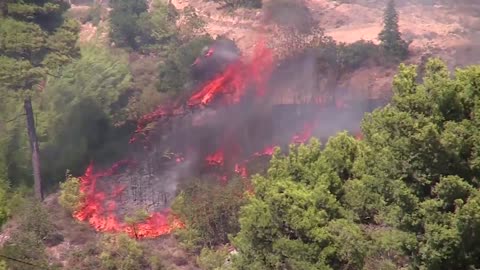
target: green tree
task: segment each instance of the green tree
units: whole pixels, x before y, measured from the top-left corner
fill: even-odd
[[[120,52],[114,53],[105,48],[92,45],[84,45],[81,51],[81,58],[63,68],[58,77],[50,78],[42,96],[39,102],[40,108],[38,133],[43,142],[42,155],[47,166],[43,174],[53,185],[64,178],[66,169],[70,169],[74,175],[80,175],[92,159],[99,162],[110,161],[122,154],[123,147],[118,146],[122,143],[127,143],[131,128],[128,124],[116,128],[115,123],[124,121],[125,115],[123,109],[125,105],[132,78],[129,70],[127,56]]]
[[[128,235],[121,234],[119,235],[104,235],[101,242],[101,251],[100,258],[102,266],[102,269],[129,270],[130,269],[144,269],[146,263],[143,257],[144,252],[143,251],[140,244],[134,240],[128,237]]]
[[[140,31],[137,40],[139,42],[140,50],[144,53],[154,52],[164,56],[172,46],[178,45],[178,30],[176,24],[179,14],[173,5],[161,0],[153,0],[151,7],[151,12],[145,12],[140,15],[137,22]]]
[[[393,81],[393,97],[390,104],[365,116],[362,125],[364,139],[360,142],[343,133],[329,139],[324,149],[315,140],[306,146],[292,147],[286,157],[276,153],[272,159],[267,176],[254,176],[255,193],[240,211],[240,231],[232,240],[239,253],[233,260],[239,269],[362,269],[398,269],[408,267],[419,269],[472,269],[480,267],[480,239],[475,232],[479,226],[479,149],[480,111],[479,94],[480,66],[474,66],[456,70],[455,77],[451,75],[445,63],[438,59],[430,59],[426,65],[422,83],[418,83],[416,66],[401,65]]]
[[[342,180],[339,175],[343,175],[343,170],[337,166],[350,157],[333,155],[338,143],[344,144],[341,137],[337,140],[332,140],[327,143],[326,150],[322,152],[319,141],[313,140],[309,144],[296,147],[292,146],[288,155],[283,156],[277,151],[273,157],[266,177],[254,176],[255,194],[241,211],[240,220],[241,230],[232,242],[240,253],[234,259],[235,265],[240,269],[341,269],[361,269],[364,263],[367,240],[360,227],[352,221],[339,200],[342,194]]]
[[[191,66],[199,55],[204,47],[210,44],[214,40],[208,35],[198,37],[194,38],[186,43],[177,48],[174,48],[168,55],[164,62],[160,64],[159,69],[160,71],[157,88],[161,92],[179,93],[193,83],[190,76]]]
[[[186,229],[180,230],[177,234],[186,247],[189,247],[191,251],[199,251],[202,246],[212,247],[216,245],[228,243],[228,235],[237,233],[239,229],[238,218],[238,212],[245,199],[243,192],[245,188],[241,180],[232,180],[225,186],[218,185],[218,183],[206,180],[202,182],[197,180],[185,187],[180,194],[176,197],[172,206],[173,211],[186,225]]]
[[[124,47],[124,46],[129,47],[135,50],[140,47],[139,38],[140,28],[138,21],[141,15],[147,12],[147,4],[145,0],[111,0],[109,3],[112,10],[110,13],[110,38],[117,46]]]
[[[384,15],[384,26],[383,30],[379,34],[379,38],[381,45],[384,49],[387,55],[404,60],[408,55],[408,50],[409,44],[401,38],[401,34],[399,30],[398,22],[399,18],[395,6],[395,0],[389,0],[386,7]]]
[[[41,89],[47,75],[56,72],[59,66],[68,62],[77,55],[78,50],[75,46],[79,29],[78,23],[67,19],[63,19],[62,15],[68,8],[64,1],[59,0],[23,2],[9,0],[4,4],[3,11],[4,16],[0,17],[0,87],[15,92],[22,99],[27,122],[27,128],[32,156],[32,163],[35,188],[35,194],[39,199],[43,199],[42,182],[41,178],[39,148],[32,103],[32,98],[35,90]]]

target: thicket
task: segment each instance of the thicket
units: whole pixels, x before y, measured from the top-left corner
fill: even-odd
[[[237,179],[231,181],[225,186],[219,185],[215,180],[202,180],[194,181],[183,188],[179,195],[176,197],[172,206],[173,213],[181,219],[186,224],[186,228],[175,232],[178,238],[186,250],[198,254],[203,247],[212,247],[229,243],[229,235],[237,233],[239,229],[238,216],[238,212],[245,200],[245,196],[243,192],[245,188],[244,184],[241,180]]]
[[[231,10],[239,8],[246,8],[257,9],[262,7],[262,1],[260,0],[208,0],[211,1],[216,2],[221,4],[223,9],[224,8],[231,9]]]
[[[396,269],[403,267],[419,269],[470,269],[479,267],[479,240],[474,232],[479,229],[480,219],[477,213],[480,208],[478,188],[478,116],[479,108],[476,101],[480,92],[476,83],[480,76],[478,65],[458,70],[453,79],[444,63],[436,58],[428,62],[422,84],[417,84],[416,66],[401,65],[393,83],[394,96],[391,104],[366,116],[362,125],[364,140],[358,141],[344,132],[330,139],[323,148],[318,141],[312,140],[309,145],[291,148],[288,155],[274,154],[267,176],[254,176],[255,194],[241,210],[240,219],[241,230],[232,241],[239,252],[233,259],[238,269],[377,269],[381,266]]]

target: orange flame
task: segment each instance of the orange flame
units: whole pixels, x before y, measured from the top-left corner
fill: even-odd
[[[124,186],[115,187],[110,197],[103,192],[96,190],[98,178],[114,175],[122,165],[129,163],[125,161],[121,161],[116,163],[108,170],[97,173],[93,173],[93,164],[89,165],[84,174],[80,179],[80,191],[83,196],[83,200],[81,205],[77,211],[73,215],[77,220],[88,222],[96,231],[103,232],[124,232],[132,237],[141,238],[151,238],[163,235],[168,234],[175,229],[185,227],[181,221],[167,213],[152,213],[144,222],[140,222],[136,224],[129,225],[124,222],[119,221],[115,213],[117,206],[114,200],[117,196],[121,194],[125,188]],[[169,216],[171,216],[171,222],[168,221]]]

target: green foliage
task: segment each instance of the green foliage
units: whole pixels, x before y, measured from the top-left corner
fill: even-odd
[[[198,258],[197,259],[197,263],[200,268],[206,270],[214,270],[227,269],[225,265],[226,263],[227,258],[229,254],[228,249],[224,248],[222,248],[218,250],[214,250],[207,248],[203,248]]]
[[[160,0],[155,0],[152,6],[152,13],[147,12],[147,5],[145,0],[113,0],[109,2],[112,9],[110,16],[110,38],[118,47],[128,47],[132,49],[147,52],[155,51],[159,52],[163,51],[175,41],[177,31],[175,23],[177,17],[177,13],[174,7]]]
[[[273,155],[267,177],[255,176],[255,194],[246,206],[242,208],[240,220],[241,230],[234,240],[235,247],[239,250],[239,255],[235,259],[236,266],[240,269],[281,269],[285,267],[295,269],[337,269],[349,265],[354,269],[362,268],[366,249],[366,239],[359,227],[348,218],[347,212],[340,203],[339,199],[342,193],[341,187],[342,183],[336,168],[343,163],[346,157],[333,155],[337,146],[337,141],[330,142],[327,148],[332,150],[322,152],[318,141],[312,140],[309,145],[302,145],[298,147],[291,147],[288,156]],[[338,145],[344,145],[343,139],[339,136]]]
[[[8,191],[9,190],[8,186],[5,181],[1,177],[0,180],[0,226],[4,224],[9,216],[10,214],[9,196]]]
[[[100,255],[101,264],[103,269],[121,270],[140,269],[144,269],[145,262],[143,256],[143,251],[138,243],[134,240],[128,237],[128,235],[121,234],[119,235],[104,235],[101,242],[101,249],[102,251]]]
[[[8,179],[21,183],[30,183],[32,176],[30,169],[28,153],[29,149],[25,134],[26,124],[17,122],[21,109],[19,99],[36,110],[36,106],[32,104],[32,100],[38,97],[39,93],[45,85],[47,74],[56,75],[60,66],[70,62],[78,55],[78,49],[76,45],[79,29],[79,25],[73,20],[64,18],[63,14],[68,9],[68,5],[65,1],[57,0],[33,1],[19,1],[7,0],[2,9],[2,15],[0,19],[0,87],[1,99],[7,101],[2,103],[9,108],[0,110],[2,120],[6,120],[4,130],[0,130],[2,136],[0,160],[7,159],[9,166],[0,165],[1,169],[6,171]],[[35,174],[36,186],[41,188],[41,179]],[[35,133],[35,124],[29,126],[29,134]],[[27,110],[28,116],[34,118],[32,110]],[[29,136],[30,141],[37,143],[37,138]],[[40,197],[42,192],[37,192],[36,196]]]
[[[154,0],[152,6],[152,12],[149,13],[145,12],[140,15],[138,21],[137,21],[140,33],[137,39],[141,46],[141,51],[144,53],[155,52],[165,56],[169,49],[173,46],[177,45],[177,40],[178,30],[176,26],[176,21],[178,17],[178,12],[172,5],[168,4],[161,0]]]
[[[54,183],[63,178],[65,171],[70,168],[75,175],[81,174],[92,158],[101,162],[111,160],[121,155],[121,148],[117,146],[128,141],[130,126],[114,127],[115,122],[123,120],[125,116],[122,110],[122,104],[118,103],[127,92],[131,84],[131,77],[126,58],[121,54],[116,55],[103,48],[89,45],[82,48],[82,58],[64,67],[59,77],[50,78],[44,93],[44,97],[40,102],[40,114],[37,121],[40,140],[44,142],[42,149],[46,168],[44,175]]]
[[[204,35],[193,39],[182,45],[171,52],[165,60],[159,67],[160,71],[157,87],[160,92],[166,92],[177,93],[185,89],[192,82],[190,78],[190,68],[193,63],[204,47],[210,44],[214,40],[208,35]]]
[[[45,247],[40,238],[32,232],[26,231],[22,231],[24,232],[13,234],[1,250],[2,254],[6,256],[37,265],[42,267],[47,268],[48,262]],[[7,269],[16,270],[33,270],[38,269],[38,267],[29,265],[11,260],[6,260]]]
[[[215,2],[216,2],[222,5],[222,7],[228,8],[231,9],[244,8],[257,9],[262,7],[262,1],[260,0],[209,0]]]
[[[72,176],[71,174],[67,172],[65,181],[60,184],[60,192],[59,201],[60,205],[70,213],[75,212],[78,208],[81,202],[82,198],[80,190],[80,179]]]
[[[113,0],[109,2],[112,9],[110,13],[110,39],[118,46],[122,47],[126,46],[137,50],[140,46],[138,39],[141,31],[138,22],[140,15],[148,11],[146,1],[142,0],[139,1],[135,0]]]
[[[61,1],[49,1],[42,6],[32,3],[11,3],[7,4],[7,16],[0,18],[0,85],[8,89],[15,90],[29,90],[41,81],[47,72],[47,69],[54,70],[60,65],[70,61],[78,55],[78,47],[75,46],[79,29],[78,24],[72,20],[64,20],[58,21],[58,18],[65,9]]]
[[[383,30],[379,34],[379,38],[381,45],[385,51],[387,55],[401,60],[405,59],[408,55],[408,50],[409,44],[401,38],[401,34],[399,30],[398,21],[398,14],[396,10],[394,0],[389,0],[386,7],[384,15],[384,26]]]
[[[240,254],[233,259],[238,269],[398,269],[408,267],[415,269],[472,269],[480,267],[480,239],[475,232],[480,225],[478,153],[479,123],[478,108],[480,69],[475,66],[457,70],[455,78],[451,76],[445,64],[438,59],[430,59],[426,65],[423,83],[419,84],[415,66],[400,65],[399,72],[394,78],[392,104],[366,115],[362,124],[364,140],[359,142],[343,132],[330,139],[322,151],[318,142],[291,148],[287,156],[273,155],[267,176],[255,176],[255,194],[241,210],[240,220],[241,230],[232,241]]]
[[[15,211],[15,222],[18,226],[12,232],[12,233],[0,251],[3,255],[44,267],[46,268],[48,264],[45,246],[49,241],[54,232],[54,229],[47,211],[39,202],[21,197],[14,200],[19,200],[17,207],[12,207],[12,211]],[[31,266],[10,260],[7,260],[8,269],[16,269],[20,270],[33,269],[39,269],[35,266]]]
[[[232,180],[225,186],[220,186],[216,183],[196,181],[184,188],[181,193],[177,196],[172,206],[173,211],[186,225],[186,229],[179,231],[180,239],[193,251],[199,251],[200,246],[212,246],[227,243],[229,235],[235,233],[239,230],[238,219],[238,213],[240,206],[244,203],[243,185],[240,180]]]

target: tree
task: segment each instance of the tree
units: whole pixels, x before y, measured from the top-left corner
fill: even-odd
[[[63,19],[62,14],[67,10],[68,6],[64,1],[58,0],[27,2],[20,2],[8,0],[3,11],[4,15],[0,20],[0,87],[14,92],[23,99],[23,106],[26,117],[26,123],[32,157],[32,162],[35,190],[35,194],[39,199],[43,199],[43,195],[40,165],[39,144],[37,136],[32,100],[36,90],[41,89],[48,74],[55,73],[59,66],[68,62],[78,54],[76,43],[79,27],[77,23],[67,19]]]
[[[438,59],[429,59],[422,82],[418,84],[416,66],[401,65],[392,85],[394,95],[390,104],[366,115],[362,124],[363,140],[359,142],[344,132],[329,139],[323,151],[318,142],[291,148],[287,155],[274,154],[267,176],[254,176],[255,193],[240,210],[240,231],[232,240],[239,253],[233,260],[238,269],[363,269],[401,269],[410,268],[430,270],[439,269],[475,269],[480,267],[480,238],[476,232],[480,227],[479,175],[480,99],[480,66],[474,66],[457,70],[453,78],[445,63]]]
[[[406,58],[408,54],[408,50],[409,44],[401,38],[401,34],[399,30],[398,22],[399,18],[395,6],[394,0],[389,0],[386,7],[384,14],[384,26],[383,30],[379,34],[379,39],[383,48],[388,55],[402,60]]]
[[[212,43],[213,39],[208,35],[197,37],[178,47],[179,48],[174,48],[165,60],[159,67],[160,71],[159,78],[157,85],[157,89],[161,92],[165,92],[178,93],[186,88],[193,82],[191,76],[191,66],[199,55],[204,47]]]
[[[135,50],[139,48],[139,38],[140,28],[138,22],[141,15],[147,11],[147,5],[145,0],[113,0],[109,2],[112,11],[110,13],[110,38],[116,45],[121,47],[126,46]]]
[[[106,48],[89,44],[82,46],[80,59],[63,67],[58,77],[50,78],[43,95],[39,102],[40,107],[38,132],[43,144],[42,151],[42,156],[45,160],[46,167],[43,173],[44,177],[55,183],[64,179],[66,169],[70,169],[74,175],[80,175],[91,160],[98,162],[109,162],[120,155],[125,148],[118,145],[122,143],[128,143],[131,129],[127,124],[116,128],[115,123],[123,121],[125,117],[123,109],[122,98],[126,100],[131,83],[132,77],[129,70],[126,54],[112,52]]]
[[[312,140],[310,144],[297,147],[292,146],[288,155],[283,157],[278,151],[273,157],[266,177],[254,176],[255,194],[241,210],[240,219],[241,230],[232,242],[240,253],[233,260],[238,269],[361,269],[364,263],[367,241],[360,227],[350,219],[340,200],[342,193],[342,180],[340,176],[345,174],[341,164],[351,157],[334,154],[339,144],[341,150],[351,140],[355,149],[356,140],[343,134],[338,140],[327,143],[326,150],[322,151],[318,141]]]

